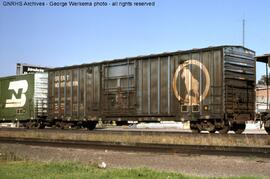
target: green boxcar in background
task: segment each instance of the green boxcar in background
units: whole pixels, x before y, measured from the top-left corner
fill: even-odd
[[[29,74],[16,76],[12,76],[0,78],[0,122],[10,122],[36,120],[34,119],[45,118],[47,115],[47,73],[38,73],[34,74]]]

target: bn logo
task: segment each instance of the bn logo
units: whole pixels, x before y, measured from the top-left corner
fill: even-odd
[[[197,60],[195,60],[191,59],[184,62],[184,63],[179,65],[176,70],[173,79],[173,90],[174,94],[178,100],[184,102],[185,105],[196,105],[203,100],[207,96],[210,86],[210,78],[209,73],[207,69],[202,63]],[[180,95],[180,93],[177,87],[177,81],[179,77],[179,75],[181,79],[180,86],[184,85],[185,87],[179,89],[183,90]],[[196,71],[196,67],[198,69],[197,72],[199,71],[199,79],[196,79],[194,73],[193,75],[192,71]],[[200,84],[200,83],[204,82],[204,85]],[[185,95],[182,94],[185,93]]]
[[[12,94],[11,99],[7,99],[6,102],[6,108],[21,107],[23,107],[25,105],[26,101],[26,97],[25,93],[27,92],[28,88],[28,82],[25,80],[22,80],[18,81],[14,81],[10,82],[8,90],[12,90]]]

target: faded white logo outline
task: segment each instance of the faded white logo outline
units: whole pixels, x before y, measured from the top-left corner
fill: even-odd
[[[28,82],[25,80],[21,80],[17,81],[12,81],[9,83],[9,87],[8,90],[12,90],[13,92],[11,98],[12,99],[6,99],[6,108],[23,107],[25,105],[26,101],[26,93],[28,89]],[[17,98],[17,97],[19,94],[21,88],[21,94],[20,98]],[[16,97],[15,95],[16,93]]]

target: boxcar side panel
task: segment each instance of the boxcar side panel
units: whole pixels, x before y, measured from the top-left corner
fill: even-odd
[[[160,60],[160,82],[159,86],[160,86],[159,98],[160,102],[159,109],[160,114],[164,115],[169,114],[169,109],[170,105],[168,105],[168,98],[170,98],[170,92],[171,88],[170,83],[168,79],[170,78],[168,74],[169,69],[168,57],[161,57]],[[168,87],[169,84],[169,89]]]
[[[159,57],[144,59],[136,59],[138,66],[136,72],[136,79],[137,103],[136,107],[137,111],[137,116],[141,116],[146,117],[145,120],[156,120],[161,119],[164,117],[175,117],[174,101],[175,101],[172,95],[172,85],[171,81],[173,74],[174,62],[172,56],[157,56]],[[158,117],[154,118],[151,117]]]
[[[216,50],[201,51],[180,55],[174,74],[175,82],[173,82],[175,99],[177,99],[180,117],[183,120],[191,120],[215,118],[220,118],[223,116],[222,89],[223,89],[222,82],[223,82],[222,75],[223,77],[222,68],[222,49],[214,49]]]
[[[78,68],[73,68],[54,70],[49,71],[49,90],[48,94],[49,100],[49,118],[53,119],[76,120],[84,119],[91,120],[96,119],[100,114],[100,70],[99,66],[89,65],[88,67]]]
[[[35,118],[34,109],[34,74],[27,74],[29,75],[24,75],[16,76],[1,78],[0,81],[0,95],[0,120],[5,121],[26,120],[33,119]]]

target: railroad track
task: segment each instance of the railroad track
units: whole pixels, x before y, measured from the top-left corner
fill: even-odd
[[[68,140],[61,140],[59,139],[55,140],[47,139],[25,138],[0,137],[0,143],[19,144],[31,145],[38,146],[61,147],[73,148],[94,149],[110,150],[125,151],[132,151],[166,153],[190,154],[190,155],[194,154],[199,155],[212,155],[235,156],[250,156],[270,158],[270,147],[256,147],[222,146],[196,145],[186,145],[164,144],[142,143],[136,143],[114,142],[92,141]]]
[[[11,128],[0,128],[0,143],[16,143],[32,145],[84,148],[94,148],[110,150],[144,151],[149,152],[176,153],[199,154],[214,155],[247,156],[270,157],[270,136],[263,134],[217,134],[210,134],[206,133],[196,134],[190,132],[170,131],[141,130],[131,129],[118,130],[114,128],[110,130],[106,129],[99,129],[91,131],[85,130],[70,130],[48,129],[39,130],[35,129]]]

